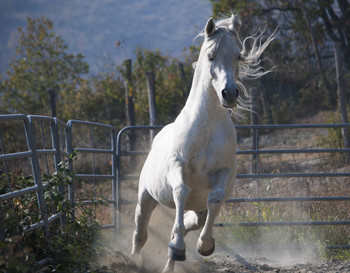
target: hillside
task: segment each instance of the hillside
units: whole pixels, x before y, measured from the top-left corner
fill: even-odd
[[[184,48],[191,46],[193,39],[211,15],[211,7],[209,1],[194,0],[186,1],[166,0],[168,1],[156,0],[149,1],[145,0],[111,1],[112,0],[91,1],[78,0],[68,1],[54,0],[50,1],[34,0],[2,0],[0,4],[0,71],[6,70],[11,59],[14,55],[19,36],[17,29],[19,27],[25,28],[27,17],[35,18],[43,16],[53,21],[55,30],[64,40],[68,46],[70,52],[84,54],[91,68],[91,73],[96,73],[105,56],[111,61],[118,63],[124,59],[133,57],[133,51],[137,46],[151,49],[158,49],[173,56],[180,57]],[[118,40],[122,43],[118,50],[115,45]]]

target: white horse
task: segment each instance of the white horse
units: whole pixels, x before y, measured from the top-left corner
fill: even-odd
[[[261,39],[261,34],[248,37],[241,43],[237,33],[241,23],[236,14],[231,17],[217,22],[210,18],[200,36],[204,36],[204,40],[195,70],[190,94],[184,107],[174,122],[163,128],[153,141],[152,147],[141,172],[139,184],[138,201],[135,214],[136,228],[133,237],[132,256],[137,256],[147,240],[147,228],[152,212],[158,203],[176,209],[176,216],[172,230],[168,253],[169,258],[163,272],[173,272],[175,261],[185,261],[185,244],[184,237],[188,232],[202,228],[197,245],[197,251],[202,255],[207,256],[212,254],[215,248],[215,241],[213,237],[213,224],[223,203],[228,199],[234,187],[236,172],[236,131],[231,117],[232,109],[239,110],[246,108],[249,97],[242,83],[243,78],[258,78],[270,71],[261,72],[258,58],[275,36],[275,32],[262,44]],[[247,51],[246,45],[247,40],[252,40],[251,50]]]

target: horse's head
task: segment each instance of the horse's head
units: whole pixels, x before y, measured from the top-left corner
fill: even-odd
[[[241,22],[237,15],[233,15],[229,18],[216,22],[211,18],[207,21],[205,29],[199,36],[204,36],[204,42],[200,54],[201,66],[208,68],[207,78],[210,79],[210,84],[216,92],[222,106],[230,108],[236,105],[238,110],[243,109],[249,110],[250,106],[250,99],[242,82],[245,79],[256,79],[272,71],[268,70],[263,71],[259,59],[261,55],[272,40],[274,40],[277,34],[275,30],[264,42],[261,41],[265,28],[261,32],[259,28],[257,33],[244,39],[242,43],[238,36],[238,32]],[[247,49],[247,41],[252,41],[249,51]]]
[[[202,57],[209,68],[211,83],[217,94],[221,104],[225,107],[232,108],[235,104],[239,94],[236,81],[237,81],[239,68],[238,63],[240,56],[241,49],[238,47],[237,40],[237,32],[240,25],[240,21],[234,14],[228,19],[222,20],[216,24],[212,18],[209,19],[206,25],[204,34],[205,36],[205,40],[202,47]]]

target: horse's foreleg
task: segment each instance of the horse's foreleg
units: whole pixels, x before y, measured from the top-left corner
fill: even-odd
[[[208,256],[212,254],[214,252],[215,248],[215,240],[213,237],[213,226],[215,219],[219,213],[222,203],[214,203],[208,202],[208,212],[204,226],[200,234],[200,236],[197,243],[197,249],[198,253],[204,256]]]
[[[184,218],[184,224],[185,232],[184,230],[184,235],[185,237],[187,233],[191,231],[197,230],[203,227],[206,219],[207,211],[203,211],[197,212],[193,211],[189,211],[185,213]],[[170,258],[169,258],[165,267],[162,273],[169,273],[174,272],[175,262],[176,261]]]
[[[139,191],[139,198],[135,213],[135,222],[136,226],[133,237],[132,253],[131,253],[133,257],[137,256],[142,248],[146,242],[148,235],[147,229],[151,215],[157,204],[157,203],[149,193],[146,189]]]
[[[189,190],[187,186],[183,184],[180,184],[173,189],[173,196],[175,204],[176,210],[176,214],[174,224],[171,235],[171,240],[169,246],[168,257],[172,260],[183,261],[186,259],[185,252],[185,245],[184,236],[185,232],[184,217],[184,212],[185,204],[188,198]]]
[[[215,248],[215,240],[213,237],[213,226],[214,222],[220,211],[221,207],[224,202],[226,198],[226,190],[227,184],[231,175],[230,169],[224,169],[219,171],[212,176],[213,182],[213,187],[211,192],[209,193],[207,201],[207,206],[208,210],[206,220],[203,228],[200,234],[197,245],[197,250],[201,255],[205,256],[209,256],[214,252]]]
[[[183,261],[186,259],[185,248],[186,248],[184,238],[185,233],[184,216],[184,210],[185,204],[188,198],[189,190],[187,186],[183,184],[180,184],[173,189],[173,197],[176,209],[176,214],[174,224],[171,235],[171,240],[169,244],[168,255],[168,260],[163,272],[164,273],[174,272],[175,261]]]

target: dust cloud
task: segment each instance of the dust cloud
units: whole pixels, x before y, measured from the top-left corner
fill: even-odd
[[[170,236],[175,217],[175,210],[167,208],[158,204],[152,215],[148,229],[148,239],[140,254],[140,257],[135,261],[131,259],[132,235],[135,227],[133,222],[124,226],[118,234],[111,231],[105,231],[102,244],[108,251],[107,255],[100,260],[98,264],[103,264],[113,269],[118,268],[125,270],[120,272],[162,272],[167,260],[168,245],[170,240]],[[193,273],[202,272],[203,261],[203,257],[196,252],[196,247],[199,231],[190,233],[185,237],[186,247],[186,262],[176,262],[175,269],[177,273]]]

